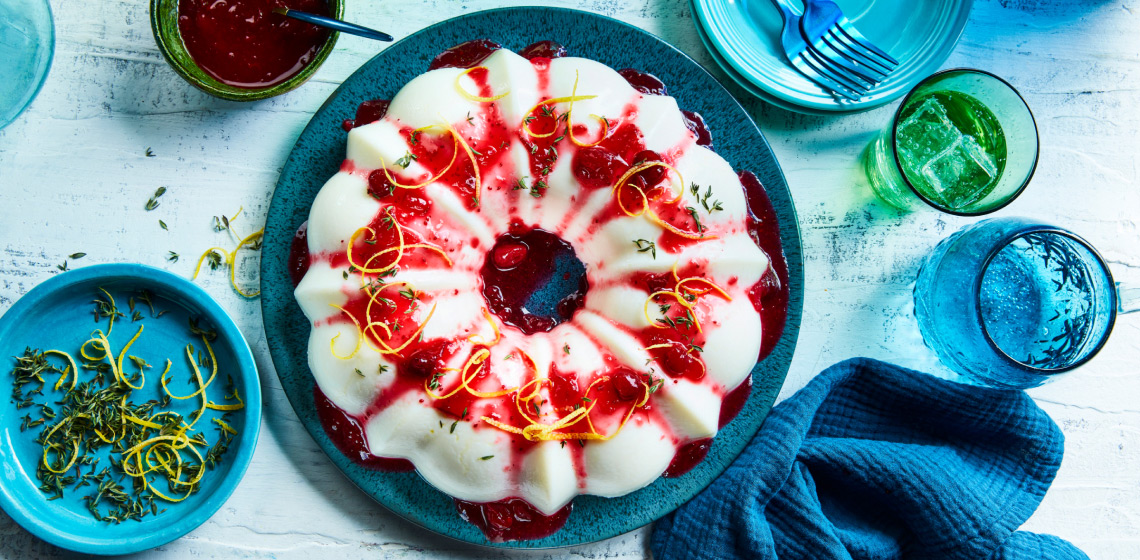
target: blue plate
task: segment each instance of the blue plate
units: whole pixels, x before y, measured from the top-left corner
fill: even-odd
[[[840,101],[792,68],[785,58],[780,42],[782,19],[770,0],[692,0],[693,13],[703,40],[719,66],[745,89],[768,102],[793,111],[813,113],[853,112],[867,110],[887,104],[905,94],[918,82],[938,70],[955,46],[965,26],[973,0],[918,0],[904,4],[894,0],[840,0],[836,1],[854,25],[870,40],[902,62],[889,78],[858,101]]]
[[[798,224],[791,196],[774,155],[747,113],[701,66],[670,45],[639,29],[607,17],[566,9],[531,7],[492,10],[470,14],[429,27],[390,46],[351,75],[329,98],[301,134],[281,173],[268,214],[262,262],[262,309],[270,352],[285,392],[304,426],[333,461],[358,487],[399,516],[438,533],[472,543],[497,547],[534,548],[577,545],[613,537],[651,522],[675,509],[708,485],[732,462],[759,428],[783,382],[791,360],[799,329],[804,281]],[[323,184],[339,169],[345,154],[346,135],[340,122],[353,116],[360,101],[391,97],[408,81],[425,71],[430,61],[445,47],[485,37],[516,50],[536,41],[550,39],[566,45],[570,55],[591,58],[615,68],[634,67],[654,74],[663,80],[682,108],[702,113],[711,131],[716,149],[735,169],[753,171],[762,181],[775,208],[789,268],[790,299],[787,326],[774,351],[753,370],[754,389],[741,414],[718,434],[706,459],[691,472],[678,478],[659,479],[646,488],[618,498],[577,497],[566,527],[549,537],[532,541],[489,543],[477,528],[460,519],[452,499],[429,485],[414,473],[385,473],[361,467],[337,450],[323,430],[314,406],[314,381],[308,367],[307,349],[310,327],[295,300],[287,262],[294,233],[307,218],[312,201]]]
[[[18,300],[0,319],[0,360],[2,364],[0,409],[0,508],[27,530],[53,545],[80,552],[99,554],[127,554],[156,547],[181,537],[210,518],[232,494],[248,467],[257,442],[261,419],[260,385],[253,356],[237,326],[204,290],[184,279],[162,270],[138,264],[103,264],[80,268],[49,278]],[[209,394],[218,403],[229,373],[246,406],[225,420],[239,432],[221,462],[205,474],[199,491],[180,503],[154,502],[166,512],[119,524],[96,521],[80,498],[82,494],[68,487],[61,499],[46,501],[35,474],[43,448],[33,441],[41,428],[20,431],[22,417],[32,409],[17,409],[10,396],[12,356],[21,355],[26,347],[63,350],[75,355],[94,328],[106,328],[106,319],[95,325],[92,310],[98,286],[108,290],[128,317],[117,319],[110,335],[112,349],[121,348],[143,324],[146,328],[130,352],[153,364],[142,389],[133,392],[134,402],[159,398],[158,373],[165,358],[175,361],[172,374],[185,372],[185,344],[192,341],[188,328],[188,317],[198,317],[200,326],[214,328],[220,334],[213,344],[220,371]],[[126,299],[144,288],[154,294],[155,309],[169,312],[154,320],[145,304],[135,304],[146,318],[139,323],[131,323]],[[200,430],[212,444],[218,437],[210,418],[221,415],[209,410],[199,423]],[[188,377],[171,376],[170,390],[176,394],[193,393]],[[57,400],[52,376],[43,390],[48,399]],[[173,401],[172,408],[186,415],[193,405]],[[105,452],[97,468],[108,466]],[[79,381],[89,379],[83,369]]]

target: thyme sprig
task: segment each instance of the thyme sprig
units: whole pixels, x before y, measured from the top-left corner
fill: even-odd
[[[223,419],[244,405],[229,375],[222,406],[206,399],[210,382],[195,376],[198,392],[202,395],[201,406],[187,417],[169,407],[172,401],[164,372],[162,382],[164,396],[142,402],[133,399],[152,366],[145,358],[132,354],[116,357],[108,340],[115,318],[124,316],[107,290],[99,288],[94,301],[96,322],[107,321],[106,334],[99,328],[78,352],[80,366],[70,354],[60,351],[25,348],[23,354],[15,357],[11,372],[12,400],[18,409],[29,410],[22,418],[21,431],[40,429],[33,440],[42,447],[42,456],[37,458],[36,476],[47,500],[61,499],[68,492],[74,493],[97,521],[116,523],[162,514],[161,502],[178,502],[199,490],[202,476],[221,461],[238,431]],[[212,447],[195,423],[209,408],[223,413],[211,419],[220,433]],[[135,322],[144,319],[135,302],[141,301],[148,306],[154,319],[166,312],[156,313],[150,293],[143,291],[129,298],[129,309]],[[190,320],[190,334],[199,337],[209,348],[209,340],[217,336],[213,329],[199,327],[197,320]],[[125,357],[136,371],[129,373],[113,367]],[[199,350],[197,362],[215,371],[216,365]],[[54,379],[50,395],[44,388]],[[193,345],[187,345],[188,356],[193,354]]]

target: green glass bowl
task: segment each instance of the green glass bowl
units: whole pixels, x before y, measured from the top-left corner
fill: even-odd
[[[167,61],[179,75],[192,85],[214,96],[235,101],[253,101],[269,98],[293,90],[308,80],[317,70],[333,50],[339,34],[333,31],[312,61],[299,72],[285,81],[275,85],[262,88],[240,88],[220,82],[198,66],[187,51],[179,31],[178,16],[179,0],[150,0],[150,19],[153,35],[160,50]],[[328,0],[330,16],[342,20],[345,0]]]

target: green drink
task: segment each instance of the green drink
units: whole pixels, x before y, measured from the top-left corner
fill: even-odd
[[[876,138],[865,152],[864,167],[873,190],[886,202],[901,209],[920,207],[919,200],[944,212],[969,215],[986,213],[1005,205],[1023,189],[1036,165],[1037,136],[1031,113],[1014,90],[998,78],[973,70],[955,70],[934,75],[915,88],[904,101],[891,126]],[[1007,128],[1017,135],[1011,140],[1007,138]],[[1030,134],[1025,133],[1027,123]]]
[[[1005,139],[1000,125],[993,113],[980,102],[967,94],[955,92],[932,92],[920,99],[905,113],[895,132],[899,159],[905,176],[922,195],[948,208],[961,209],[983,198],[993,190],[1005,165],[1006,155]]]

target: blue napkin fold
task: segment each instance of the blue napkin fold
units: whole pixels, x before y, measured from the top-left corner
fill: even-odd
[[[738,459],[701,494],[656,524],[650,541],[654,559],[836,559],[1087,560],[1087,556],[1071,544],[1056,537],[1016,531],[1037,507],[1061,464],[1064,437],[1052,420],[1024,393],[966,386],[870,359],[852,359],[830,367],[784,403],[774,408],[760,431]]]

